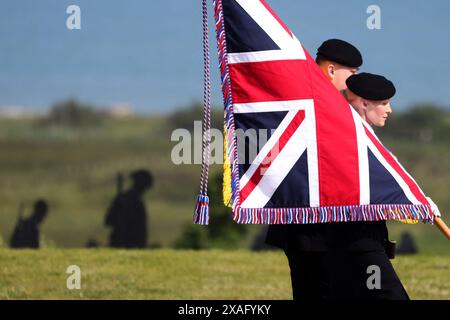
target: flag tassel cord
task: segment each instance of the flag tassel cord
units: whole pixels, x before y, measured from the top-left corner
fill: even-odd
[[[209,41],[208,32],[208,23],[207,0],[202,0],[203,51],[204,69],[204,81],[203,104],[202,138],[202,164],[200,180],[200,190],[195,207],[193,219],[195,224],[205,225],[209,224],[209,198],[207,194],[207,189],[210,158],[210,146],[211,138],[210,134],[211,122],[211,92],[210,69]]]

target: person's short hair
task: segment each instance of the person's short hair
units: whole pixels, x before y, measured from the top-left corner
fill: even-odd
[[[318,53],[315,60],[316,64],[318,64],[319,65],[329,60],[327,59],[321,55],[319,54]]]

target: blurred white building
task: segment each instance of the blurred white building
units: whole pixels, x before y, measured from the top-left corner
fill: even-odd
[[[125,103],[118,104],[107,107],[101,109],[101,113],[115,119],[121,119],[126,118],[132,115],[133,115],[133,107],[129,104]]]
[[[35,110],[31,110],[25,107],[19,106],[0,106],[0,118],[9,119],[19,119],[30,118],[34,118],[41,115],[44,114]]]

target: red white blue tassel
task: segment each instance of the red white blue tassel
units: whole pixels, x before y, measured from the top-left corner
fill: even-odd
[[[200,193],[197,197],[197,202],[195,208],[193,220],[195,224],[205,225],[209,224],[209,199],[207,195],[207,189],[209,169],[210,153],[210,146],[211,138],[210,134],[211,120],[211,92],[210,69],[209,43],[208,26],[207,0],[202,0],[203,14],[203,44],[204,66],[204,93],[203,100],[204,116],[202,126],[203,131],[202,133],[203,137],[202,146],[202,167],[200,181]]]
[[[194,214],[194,222],[195,224],[204,225],[208,225],[209,223],[209,197],[204,195],[198,195],[197,197],[197,201]]]

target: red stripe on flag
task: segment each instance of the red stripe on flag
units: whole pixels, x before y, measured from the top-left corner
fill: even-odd
[[[262,162],[244,187],[241,192],[241,203],[243,203],[259,183],[261,180],[266,170],[271,166],[272,162],[276,159],[278,155],[283,149],[289,140],[293,135],[299,127],[305,118],[305,110],[299,110],[289,124],[286,129],[282,134],[277,145],[276,143]]]
[[[243,103],[273,101],[279,101],[309,99],[312,97],[312,92],[307,69],[306,61],[302,60],[282,60],[278,61],[229,64],[229,66],[232,89],[233,103]]]
[[[378,150],[388,163],[400,176],[404,180],[411,191],[418,201],[425,205],[429,205],[429,203],[425,196],[418,186],[409,176],[398,163],[391,153],[386,149],[370,131],[366,128],[364,128],[367,135],[374,144]]]
[[[360,200],[359,163],[356,129],[350,107],[343,96],[332,84],[326,77],[305,49],[311,75],[311,80],[314,91],[314,101],[316,121],[316,130],[318,159],[319,181],[320,206],[333,206],[352,205],[359,204]]]

